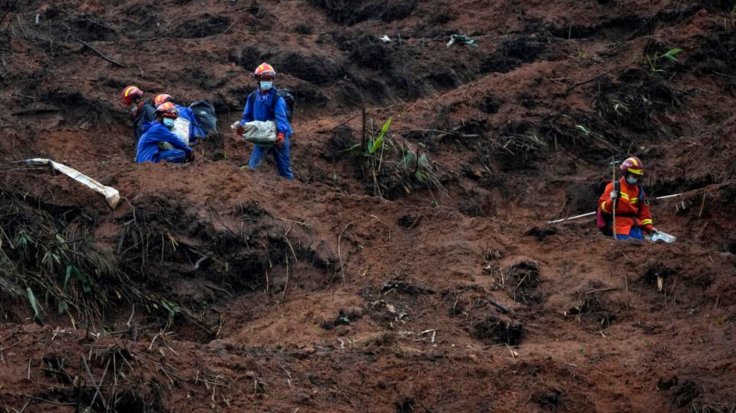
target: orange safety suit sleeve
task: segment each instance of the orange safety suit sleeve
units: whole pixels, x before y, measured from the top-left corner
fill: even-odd
[[[616,203],[616,214],[622,216],[629,216],[633,217],[638,216],[639,212],[637,205],[631,205],[632,196],[625,191],[627,187],[624,182],[619,182],[619,188],[621,188]],[[602,211],[611,215],[613,200],[610,199],[610,194],[613,190],[613,184],[609,183],[606,187],[604,192],[600,198],[598,204]]]
[[[647,232],[651,232],[654,230],[653,221],[651,214],[648,200],[641,196],[645,194],[638,194],[639,198],[639,205],[637,218],[641,227]]]

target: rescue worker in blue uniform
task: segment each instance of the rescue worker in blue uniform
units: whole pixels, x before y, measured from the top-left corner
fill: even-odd
[[[194,155],[191,148],[187,145],[175,134],[171,130],[174,126],[174,122],[178,116],[178,112],[174,104],[170,102],[166,102],[157,108],[156,113],[156,121],[148,124],[138,143],[137,147],[136,162],[139,163],[150,162],[157,163],[163,161],[174,163],[181,163],[194,160]]]
[[[187,120],[189,124],[187,142],[191,146],[200,139],[204,139],[207,134],[202,128],[197,118],[191,108],[176,104],[171,95],[167,94],[160,94],[155,97],[153,102],[155,107],[158,107],[164,103],[169,102],[174,103],[175,106],[178,112],[179,118]]]
[[[132,122],[133,122],[133,135],[136,142],[139,140],[144,131],[147,124],[151,122],[155,121],[155,116],[156,106],[144,100],[144,92],[139,88],[133,85],[125,87],[121,93],[121,98],[124,105],[129,109]]]
[[[233,126],[237,127],[251,121],[275,121],[277,136],[276,143],[272,146],[255,145],[251,154],[248,164],[249,169],[256,170],[269,152],[273,153],[277,168],[280,175],[289,180],[293,180],[290,157],[290,138],[292,134],[292,129],[287,114],[287,104],[284,98],[278,95],[277,89],[272,86],[277,72],[267,63],[263,63],[255,69],[253,76],[258,82],[257,90],[248,95],[241,120]],[[237,134],[243,134],[241,129]]]

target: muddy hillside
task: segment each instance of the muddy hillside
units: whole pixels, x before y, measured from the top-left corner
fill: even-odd
[[[736,409],[736,7],[734,0],[527,0],[413,0],[0,1],[0,412],[643,412],[734,413]],[[137,141],[119,93],[130,84],[142,89],[146,100],[165,92],[181,104],[207,99],[217,112],[218,129],[192,147],[192,163],[135,163]],[[271,155],[256,172],[246,168],[253,145],[231,131],[256,83],[251,74],[262,61],[276,68],[275,86],[289,89],[295,100],[290,141],[294,180],[281,179]],[[643,180],[656,228],[678,237],[672,244],[614,240],[598,232],[594,215],[549,225],[547,221],[594,212],[616,162],[637,155],[646,166]],[[29,158],[46,158],[71,167],[120,192],[115,209],[101,195]]]

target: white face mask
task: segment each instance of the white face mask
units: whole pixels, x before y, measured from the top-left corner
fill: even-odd
[[[627,175],[626,178],[626,182],[631,185],[635,185],[638,183],[639,179],[639,178],[633,175]]]
[[[170,118],[164,118],[163,121],[164,127],[165,125],[168,129],[172,129],[173,128],[175,124],[175,120]]]
[[[260,84],[261,91],[262,90],[266,91],[271,89],[273,85],[273,81],[261,81]]]

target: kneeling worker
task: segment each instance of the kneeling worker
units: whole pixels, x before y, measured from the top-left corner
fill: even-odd
[[[598,201],[598,226],[605,235],[612,236],[613,209],[615,204],[615,239],[634,239],[643,240],[647,234],[653,234],[658,231],[654,228],[649,206],[649,201],[640,183],[644,173],[643,162],[637,157],[629,157],[619,166],[624,175],[617,181],[609,183]]]
[[[175,134],[170,130],[174,127],[175,121],[178,116],[178,112],[174,104],[170,102],[166,102],[159,106],[156,111],[156,121],[149,124],[138,142],[136,160],[137,163],[149,162],[157,163],[161,161],[176,163],[181,163],[194,160],[194,155],[191,148],[187,145]]]

